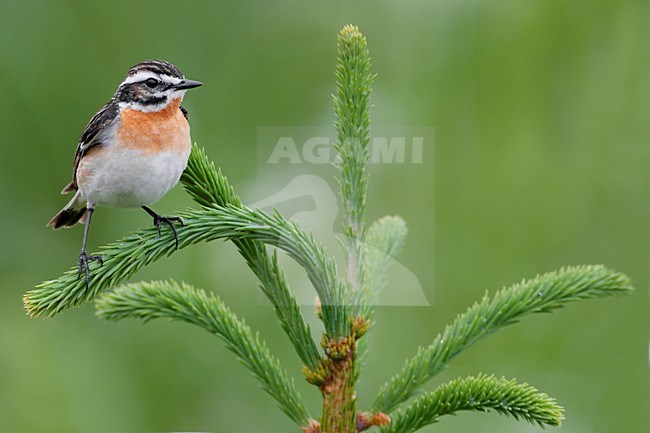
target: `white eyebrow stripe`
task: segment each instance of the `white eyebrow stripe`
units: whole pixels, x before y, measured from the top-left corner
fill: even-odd
[[[144,72],[139,72],[134,75],[127,77],[120,85],[128,84],[145,81],[146,79],[151,78],[160,79],[165,82],[171,84],[177,84],[184,80],[165,74],[161,75],[148,71],[142,71]]]
[[[183,79],[164,74],[162,75],[160,75],[160,79],[162,79],[162,81],[171,84],[177,84],[183,81]]]
[[[140,82],[145,80],[149,78],[157,78],[157,75],[152,72],[146,71],[142,72],[139,72],[134,75],[130,76],[127,77],[121,84],[121,85],[134,83],[135,82]]]

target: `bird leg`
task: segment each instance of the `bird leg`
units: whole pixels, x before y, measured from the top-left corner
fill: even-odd
[[[78,263],[78,279],[83,271],[85,271],[85,277],[86,289],[89,285],[89,261],[98,261],[100,264],[100,266],[103,265],[103,259],[98,255],[88,255],[86,252],[86,247],[90,224],[92,215],[94,208],[89,207],[87,210],[88,215],[85,223],[84,234],[81,252],[80,253]]]

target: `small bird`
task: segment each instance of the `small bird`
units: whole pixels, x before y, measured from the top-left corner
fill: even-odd
[[[48,225],[55,229],[74,226],[78,221],[85,224],[82,246],[78,261],[79,276],[85,270],[86,286],[89,280],[89,261],[97,261],[103,264],[101,256],[86,254],[86,247],[91,219],[95,206],[127,208],[141,207],[152,217],[159,234],[163,223],[172,229],[178,248],[178,235],[174,223],[183,224],[182,218],[161,216],[148,207],[162,197],[177,184],[186,167],[191,148],[191,142],[187,111],[180,106],[186,90],[200,86],[201,82],[186,79],[181,71],[171,63],[160,60],[146,60],[130,68],[125,79],[119,86],[112,99],[95,114],[85,128],[77,145],[73,166],[72,180],[62,191],[63,195],[74,191],[74,196],[66,206],[49,221]]]

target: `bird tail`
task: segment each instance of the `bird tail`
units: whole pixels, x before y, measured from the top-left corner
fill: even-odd
[[[49,221],[48,225],[56,229],[63,227],[67,228],[72,227],[78,222],[85,223],[86,219],[87,211],[85,200],[82,200],[79,190],[66,206]]]

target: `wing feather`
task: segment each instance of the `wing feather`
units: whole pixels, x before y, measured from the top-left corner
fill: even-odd
[[[78,189],[76,175],[79,164],[84,155],[91,147],[102,144],[100,138],[102,131],[113,122],[114,122],[119,115],[119,104],[113,99],[112,99],[98,111],[88,123],[84,130],[77,146],[73,166],[73,172],[72,181],[63,191],[64,193],[74,191]]]

